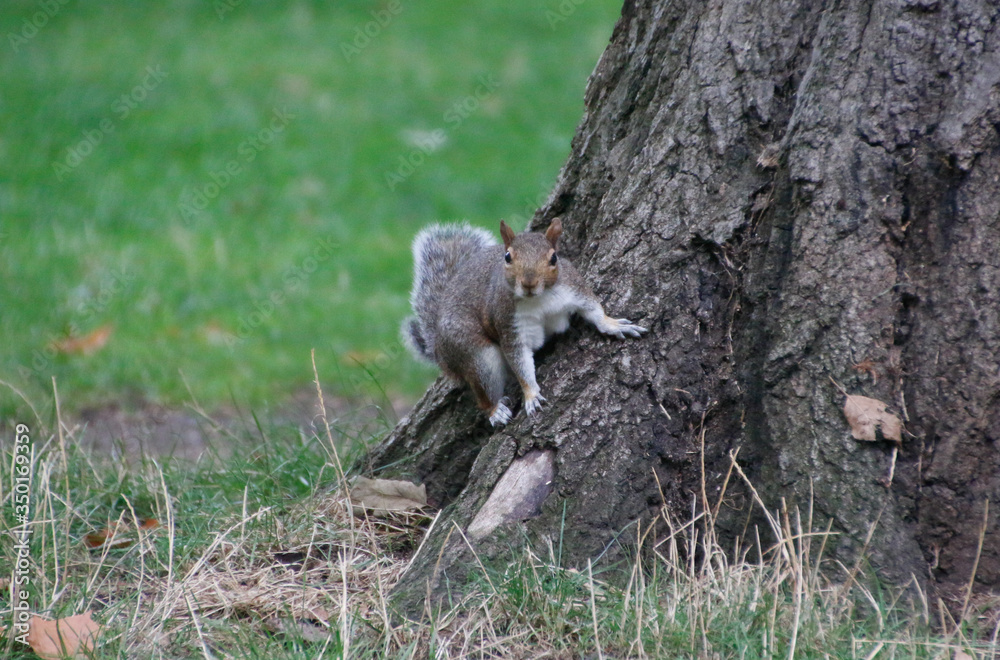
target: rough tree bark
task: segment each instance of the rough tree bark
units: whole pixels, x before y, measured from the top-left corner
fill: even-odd
[[[440,379],[368,460],[372,471],[421,481],[444,512],[399,588],[415,605],[428,591],[463,579],[470,544],[487,557],[509,552],[511,543],[560,541],[565,563],[618,557],[663,504],[683,518],[701,504],[702,454],[708,499],[714,504],[737,447],[741,464],[769,507],[813,505],[814,527],[840,533],[828,556],[851,562],[877,520],[867,554],[880,575],[899,584],[915,578],[945,587],[967,583],[975,562],[986,499],[992,502],[976,581],[981,588],[1000,588],[1000,293],[1000,9],[987,0],[855,0],[818,2],[629,0],[585,92],[586,111],[555,189],[531,224],[540,229],[555,215],[563,218],[562,250],[584,272],[610,311],[651,328],[643,340],[611,341],[579,323],[537,355],[539,381],[548,404],[534,421],[519,414],[509,427],[493,433],[465,390]],[[905,421],[907,433],[895,459],[892,444],[854,441],[842,412],[844,397],[833,382],[886,403]],[[752,503],[744,487],[731,480],[718,518],[724,546],[745,531]]]

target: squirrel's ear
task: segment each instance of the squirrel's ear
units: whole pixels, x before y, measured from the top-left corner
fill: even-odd
[[[552,220],[545,233],[546,238],[554,250],[556,248],[558,239],[562,232],[562,228],[561,219],[557,217]]]
[[[509,248],[515,237],[514,231],[502,220],[500,222],[500,231],[505,247]]]

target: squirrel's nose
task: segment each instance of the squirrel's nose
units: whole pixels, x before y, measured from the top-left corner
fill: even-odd
[[[524,279],[522,282],[522,286],[525,291],[526,295],[533,295],[538,283],[537,280]]]

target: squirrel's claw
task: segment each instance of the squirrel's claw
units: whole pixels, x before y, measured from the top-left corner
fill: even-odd
[[[536,393],[534,396],[526,397],[524,403],[524,408],[526,413],[529,417],[534,415],[541,409],[542,405],[546,400],[540,393]]]
[[[616,319],[617,323],[618,323],[619,337],[623,337],[624,334],[632,337],[638,337],[647,332],[648,332],[647,328],[634,324],[627,319]]]
[[[598,325],[598,329],[603,333],[615,336],[619,338],[623,338],[627,335],[633,337],[638,337],[649,331],[644,327],[633,324],[629,319],[615,319],[608,317],[604,317],[603,322]]]
[[[489,420],[492,426],[507,425],[512,417],[511,409],[502,400],[497,403],[490,415]]]

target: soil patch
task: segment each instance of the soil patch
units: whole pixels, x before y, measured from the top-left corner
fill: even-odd
[[[225,458],[241,446],[251,445],[264,434],[287,431],[290,427],[308,435],[326,433],[315,389],[303,388],[277,407],[254,410],[225,407],[207,413],[194,406],[174,408],[147,401],[120,403],[114,402],[90,407],[63,417],[68,437],[99,454],[130,462],[144,456],[177,458],[194,461],[207,453]],[[367,438],[393,427],[398,419],[412,407],[413,400],[400,397],[377,405],[369,400],[324,396],[327,420],[334,430],[334,439]],[[0,443],[14,436],[13,431],[4,422],[0,426]]]

